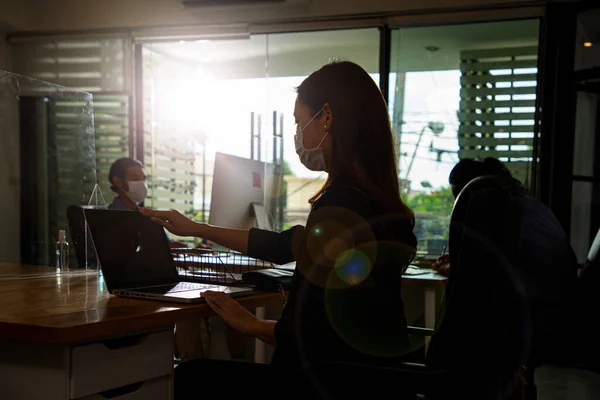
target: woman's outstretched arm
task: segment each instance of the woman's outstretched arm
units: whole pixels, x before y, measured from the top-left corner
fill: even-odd
[[[202,238],[213,242],[230,249],[246,254],[248,250],[248,244],[249,230],[225,228],[201,223],[194,222],[177,211],[173,210],[167,211],[162,211],[140,208],[140,213],[149,217],[155,222],[163,226],[170,232],[179,236],[193,236]]]

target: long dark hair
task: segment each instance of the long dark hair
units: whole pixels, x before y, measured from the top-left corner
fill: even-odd
[[[319,111],[325,103],[329,104],[333,117],[329,132],[332,141],[331,170],[324,186],[309,200],[312,204],[330,184],[345,183],[358,187],[388,212],[414,218],[413,212],[402,200],[398,181],[394,137],[391,127],[386,103],[381,92],[369,74],[357,64],[346,61],[336,61],[326,65],[306,78],[297,89],[298,98],[313,114]]]

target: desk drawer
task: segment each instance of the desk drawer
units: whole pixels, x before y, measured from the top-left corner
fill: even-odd
[[[71,349],[70,396],[74,399],[139,382],[167,375],[171,375],[173,370],[173,330],[136,335],[80,346],[76,346]]]
[[[104,400],[108,399],[115,400],[168,400],[172,398],[172,381],[170,376],[154,379],[144,382],[130,385],[104,392],[88,396],[78,399],[79,400]]]

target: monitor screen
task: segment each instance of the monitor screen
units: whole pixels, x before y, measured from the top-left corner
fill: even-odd
[[[269,197],[264,195],[269,192],[270,178],[273,174],[272,168],[269,164],[259,161],[217,152],[215,160],[209,220],[208,224],[237,229],[248,229],[254,227],[271,230],[268,201]]]

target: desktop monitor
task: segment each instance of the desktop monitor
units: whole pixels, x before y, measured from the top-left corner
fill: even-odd
[[[248,229],[254,227],[268,230],[272,230],[271,224],[270,211],[271,202],[269,194],[272,189],[273,168],[269,164],[259,161],[217,152],[215,159],[209,220],[208,224],[237,229]]]

